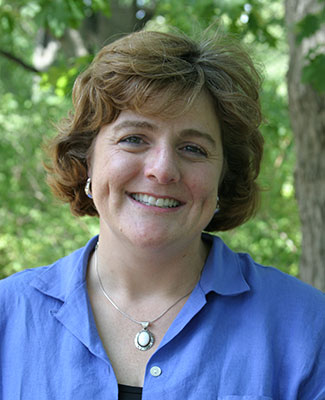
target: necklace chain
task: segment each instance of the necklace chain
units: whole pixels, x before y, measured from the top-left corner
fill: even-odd
[[[113,306],[113,307],[125,317],[133,322],[141,325],[144,329],[161,318],[162,317],[182,300],[188,296],[192,291],[193,289],[180,298],[174,303],[170,306],[164,311],[151,321],[139,321],[133,318],[128,314],[119,308],[115,302],[112,299],[106,292],[99,274],[98,265],[98,261],[97,252],[99,245],[98,241],[95,250],[95,267],[97,276],[101,291],[106,298]]]

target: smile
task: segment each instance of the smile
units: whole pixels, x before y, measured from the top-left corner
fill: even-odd
[[[146,205],[159,207],[162,208],[174,208],[180,206],[181,204],[180,202],[174,199],[168,198],[157,198],[153,196],[145,194],[135,193],[131,193],[130,196],[135,200],[141,203]]]

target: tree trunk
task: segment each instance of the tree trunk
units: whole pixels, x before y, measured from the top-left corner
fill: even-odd
[[[322,4],[317,0],[286,0],[286,20],[290,51],[290,58],[288,76],[289,109],[292,127],[294,134],[297,157],[295,176],[295,184],[302,228],[302,254],[300,262],[300,278],[325,292],[325,94],[316,92],[310,85],[302,83],[301,79],[302,69],[306,62],[305,57],[310,49],[322,43],[324,52],[325,36],[324,24],[313,36],[303,39],[301,43],[297,42],[295,35],[295,24],[308,14],[318,12]]]
[[[61,48],[66,57],[79,57],[90,53],[95,54],[104,45],[124,35],[140,29],[154,16],[155,8],[155,3],[150,6],[138,6],[137,1],[135,0],[126,3],[119,0],[109,0],[111,15],[112,16],[108,17],[99,12],[93,14],[89,17],[85,18],[78,30],[70,28],[66,29],[65,34],[59,39],[54,38],[49,31],[42,29],[38,32],[36,51],[35,49],[34,60],[35,72],[48,69],[56,60],[58,50]],[[20,60],[16,59],[15,61],[27,68],[29,67]],[[142,12],[142,16],[138,19],[137,14],[138,10]],[[10,57],[1,51],[4,56]]]
[[[111,15],[110,19],[99,13],[95,14],[91,17],[85,20],[80,30],[81,35],[86,46],[91,53],[96,53],[101,47],[126,34],[141,29],[145,24],[149,20],[153,17],[155,9],[155,4],[150,7],[138,6],[136,0],[132,0],[132,2],[123,2],[119,0],[109,0]],[[142,10],[145,14],[139,20],[136,15],[138,10]]]

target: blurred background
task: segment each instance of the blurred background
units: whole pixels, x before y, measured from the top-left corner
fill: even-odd
[[[0,0],[0,226],[0,279],[25,268],[48,264],[82,246],[98,231],[98,219],[72,216],[68,206],[54,199],[47,185],[43,166],[44,154],[42,147],[55,133],[55,124],[71,109],[71,91],[75,77],[86,67],[101,47],[122,35],[142,28],[166,31],[173,26],[193,36],[213,23],[236,35],[246,44],[264,76],[262,102],[265,119],[262,130],[265,140],[265,154],[259,182],[264,189],[260,211],[255,218],[241,227],[221,235],[231,249],[250,253],[257,262],[274,266],[325,290],[325,42],[324,26],[325,0],[218,0],[185,1],[177,0]]]

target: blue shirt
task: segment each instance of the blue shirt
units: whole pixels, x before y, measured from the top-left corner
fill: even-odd
[[[247,254],[235,254],[218,238],[205,234],[204,239],[213,242],[201,279],[148,362],[143,389],[143,399],[172,400],[241,400],[273,399],[278,400],[325,400],[325,301],[323,293],[275,269],[256,264]],[[0,282],[0,398],[4,400],[44,400],[51,399],[106,400],[118,398],[117,381],[96,329],[88,296],[85,277],[89,255],[94,248],[97,236],[83,248],[49,266],[23,271]]]

